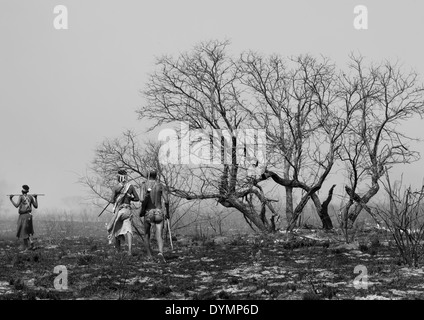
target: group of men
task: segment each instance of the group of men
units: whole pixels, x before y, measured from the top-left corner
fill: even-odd
[[[158,181],[157,172],[153,170],[147,174],[147,180],[143,185],[141,189],[141,198],[137,193],[135,187],[130,183],[126,170],[119,170],[117,176],[118,184],[113,187],[111,198],[109,202],[114,204],[113,209],[113,215],[109,223],[106,224],[108,235],[109,243],[114,242],[116,250],[121,251],[121,243],[127,241],[128,249],[128,255],[132,255],[133,231],[133,224],[134,210],[131,210],[131,202],[137,202],[141,201],[141,208],[138,215],[144,219],[144,231],[143,240],[147,254],[147,259],[151,260],[153,257],[150,242],[150,232],[153,224],[156,230],[156,236],[158,247],[158,257],[160,261],[164,262],[162,233],[166,219],[169,219],[169,198],[168,193],[164,185]],[[13,200],[14,195],[10,195],[10,200],[15,207],[19,209],[19,214],[17,230],[17,237],[23,240],[23,244],[19,248],[23,250],[30,250],[34,248],[34,244],[32,238],[34,231],[32,220],[32,206],[38,209],[37,195],[29,195],[29,185],[22,185],[22,192],[17,202]],[[161,204],[163,199],[165,210]]]
[[[152,254],[150,242],[150,233],[152,225],[155,225],[158,248],[158,257],[162,262],[166,262],[163,255],[163,244],[162,233],[164,226],[164,221],[169,218],[169,197],[165,187],[162,183],[158,182],[156,170],[148,173],[147,180],[143,185],[141,191],[142,195],[141,200],[134,187],[128,180],[128,176],[126,170],[119,170],[117,178],[118,183],[113,189],[112,196],[109,203],[114,203],[113,215],[111,220],[107,225],[108,236],[110,244],[115,239],[115,247],[119,252],[121,249],[121,244],[126,238],[128,246],[128,255],[132,255],[133,223],[132,225],[133,213],[131,210],[131,202],[142,202],[139,216],[144,218],[144,243],[148,259],[152,259]],[[165,207],[165,213],[162,204],[163,199]]]

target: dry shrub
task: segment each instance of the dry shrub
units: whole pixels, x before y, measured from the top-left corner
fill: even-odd
[[[383,184],[388,197],[388,204],[384,205],[379,205],[374,208],[375,218],[377,222],[383,224],[393,237],[402,259],[404,263],[412,267],[417,267],[424,253],[423,249],[424,223],[424,209],[423,205],[424,195],[424,185],[419,191],[412,190],[410,186],[406,189],[402,184],[402,180],[396,182],[392,185],[386,171],[386,183]]]

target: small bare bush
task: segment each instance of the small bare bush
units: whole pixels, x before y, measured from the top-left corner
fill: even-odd
[[[392,185],[386,171],[386,183],[382,183],[388,196],[389,204],[376,206],[374,210],[376,220],[381,223],[386,227],[393,237],[396,245],[399,251],[403,261],[411,267],[417,267],[424,253],[423,249],[424,225],[424,209],[423,205],[424,195],[424,186],[418,191],[413,191],[410,187],[404,188],[401,181],[396,182]]]

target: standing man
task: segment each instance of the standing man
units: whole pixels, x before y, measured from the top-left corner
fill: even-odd
[[[14,195],[10,195],[10,200],[15,207],[20,209],[18,210],[19,216],[17,224],[17,237],[23,240],[23,243],[20,247],[21,250],[28,249],[26,250],[33,249],[33,244],[32,237],[34,233],[32,217],[31,210],[32,212],[32,205],[34,208],[38,208],[37,194],[33,196],[28,194],[29,190],[29,185],[22,185],[22,195],[20,195],[16,204],[13,199]]]
[[[128,248],[128,255],[132,255],[132,240],[133,236],[132,225],[132,214],[130,206],[132,200],[135,202],[139,201],[139,197],[133,185],[128,180],[128,176],[126,170],[119,170],[117,176],[118,184],[113,188],[112,195],[110,202],[114,203],[113,214],[112,218],[107,227],[109,241],[111,242],[114,237],[115,241],[115,247],[119,252],[121,249],[121,242],[125,241],[125,237],[127,238]]]
[[[143,193],[144,197],[143,200],[141,216],[144,216],[144,242],[148,257],[151,258],[152,256],[150,244],[150,233],[152,224],[156,225],[156,237],[159,251],[158,256],[162,262],[166,262],[163,255],[163,243],[162,234],[164,219],[169,219],[169,199],[167,191],[164,185],[157,180],[157,175],[156,171],[151,171],[146,182],[143,187]],[[163,213],[162,206],[162,198],[165,204],[166,214]]]

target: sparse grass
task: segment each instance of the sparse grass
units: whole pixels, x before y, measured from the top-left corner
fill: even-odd
[[[55,244],[43,235],[39,235],[38,249],[32,252],[16,253],[17,243],[13,240],[0,241],[0,268],[5,271],[0,274],[0,282],[8,284],[6,293],[0,289],[0,299],[141,299],[192,299],[196,300],[235,299],[353,299],[374,294],[394,297],[390,290],[401,290],[409,298],[423,297],[422,274],[412,269],[406,271],[404,263],[397,264],[398,254],[395,245],[382,245],[380,241],[385,241],[384,236],[373,231],[362,230],[357,235],[360,246],[356,253],[346,250],[333,250],[332,247],[340,242],[335,240],[334,234],[322,233],[330,240],[324,241],[295,237],[289,240],[281,234],[248,236],[234,235],[225,244],[216,244],[211,236],[199,236],[197,246],[184,247],[175,242],[173,253],[167,245],[164,251],[168,264],[146,261],[142,241],[135,236],[134,257],[127,257],[124,249],[122,254],[115,253],[113,246],[108,245],[104,233],[99,237],[93,232],[90,237],[80,237],[72,234],[60,239],[60,244]],[[366,265],[371,282],[379,283],[366,290],[356,290],[352,284],[356,276],[353,269],[358,265]],[[60,292],[54,289],[53,282],[58,275],[53,272],[56,265],[65,265],[68,269],[68,292]],[[409,294],[403,290],[415,288],[417,292]]]

